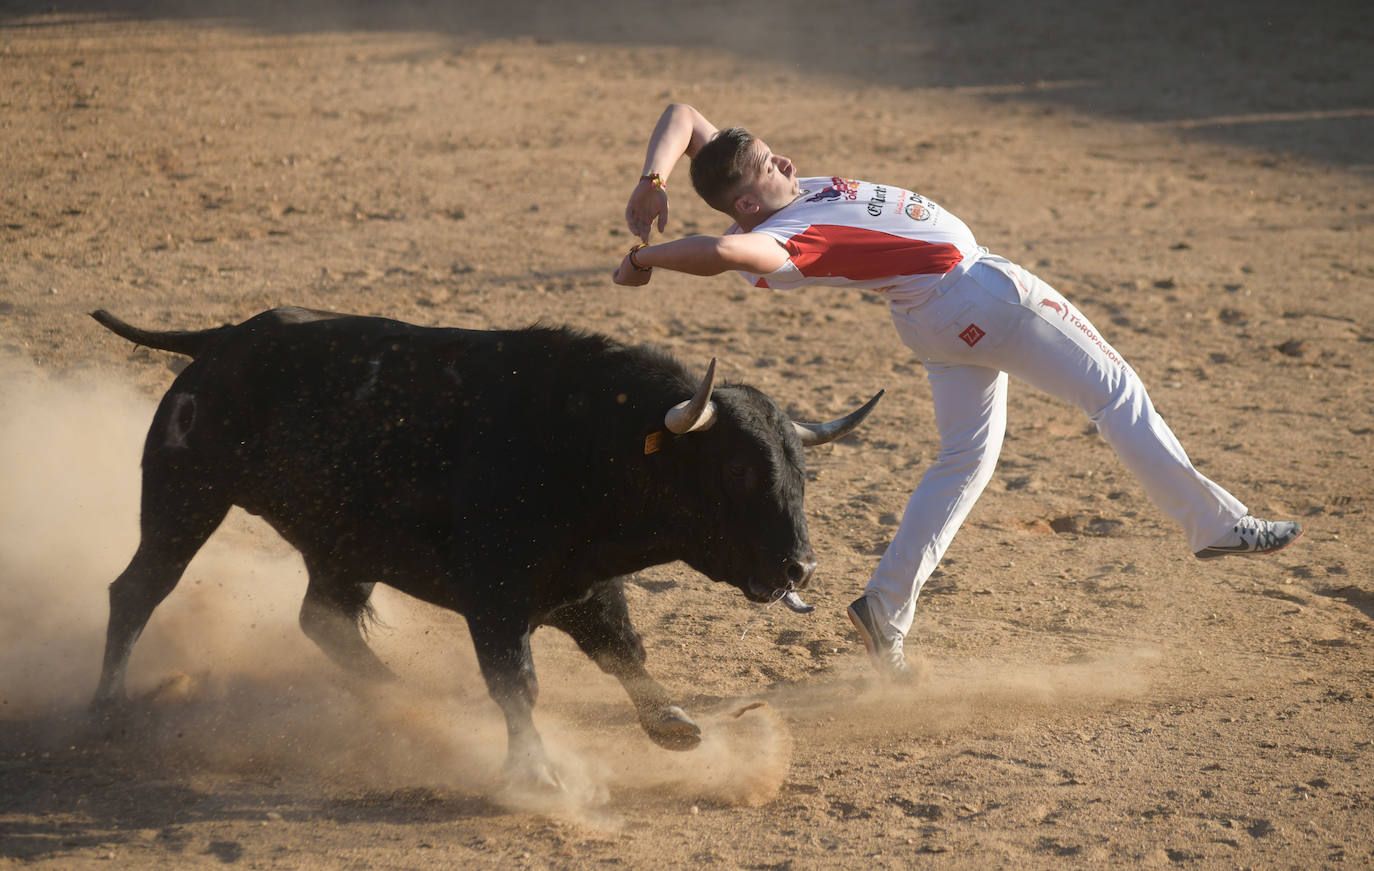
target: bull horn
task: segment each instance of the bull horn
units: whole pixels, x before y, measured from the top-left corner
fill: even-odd
[[[825,444],[849,433],[861,424],[884,394],[885,390],[881,390],[860,408],[841,418],[823,424],[809,424],[793,422],[795,430],[803,446],[810,447]]]
[[[678,404],[669,409],[665,416],[665,426],[670,432],[680,435],[709,428],[714,424],[716,417],[716,408],[711,400],[717,360],[713,358],[693,398]]]

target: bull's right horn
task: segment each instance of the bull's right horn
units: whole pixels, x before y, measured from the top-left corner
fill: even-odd
[[[665,416],[665,426],[670,432],[680,435],[709,428],[714,424],[716,417],[716,408],[711,400],[717,360],[713,358],[693,398],[678,404],[669,409]]]
[[[881,390],[860,408],[839,419],[821,424],[809,424],[793,421],[794,428],[803,446],[808,447],[824,444],[839,438],[854,430],[868,415],[886,391]]]

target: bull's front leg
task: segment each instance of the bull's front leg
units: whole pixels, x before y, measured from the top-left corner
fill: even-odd
[[[490,694],[504,714],[508,732],[508,751],[505,767],[507,776],[518,782],[557,789],[561,787],[561,782],[546,753],[540,737],[533,724],[532,711],[539,691],[530,648],[530,627],[527,620],[515,613],[468,613],[467,618],[479,665]]]
[[[701,730],[672,699],[664,688],[648,674],[644,666],[646,655],[642,642],[631,621],[621,579],[617,578],[594,586],[585,599],[559,607],[543,620],[546,624],[561,629],[572,637],[583,651],[605,672],[615,677],[622,683],[634,705],[641,725],[654,742],[669,750],[691,750],[701,742]]]

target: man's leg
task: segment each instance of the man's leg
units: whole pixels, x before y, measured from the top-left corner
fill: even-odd
[[[996,370],[975,366],[926,363],[932,389],[935,417],[941,439],[941,450],[911,496],[897,532],[867,586],[862,600],[851,607],[851,617],[855,622],[881,671],[901,672],[901,641],[912,625],[916,599],[994,471],[1006,426],[1007,375]]]
[[[1238,499],[1196,470],[1178,440],[1155,409],[1139,377],[1078,309],[1042,280],[1011,264],[984,267],[982,263],[969,272],[989,296],[1000,297],[1017,322],[1004,341],[988,348],[999,367],[1036,388],[1081,407],[1152,501],[1184,530],[1192,551],[1202,556],[1213,545],[1237,534],[1248,511]],[[1005,293],[1000,281],[1005,275],[1015,287],[1012,293]],[[1280,534],[1296,538],[1299,529],[1294,525]],[[1274,548],[1250,547],[1250,551]]]

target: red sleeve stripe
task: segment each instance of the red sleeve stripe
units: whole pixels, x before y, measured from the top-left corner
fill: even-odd
[[[901,275],[943,275],[955,268],[964,257],[955,244],[931,243],[881,232],[840,225],[812,225],[803,232],[790,238],[786,243],[793,265],[804,275],[810,277],[840,277],[855,280],[870,280]]]

